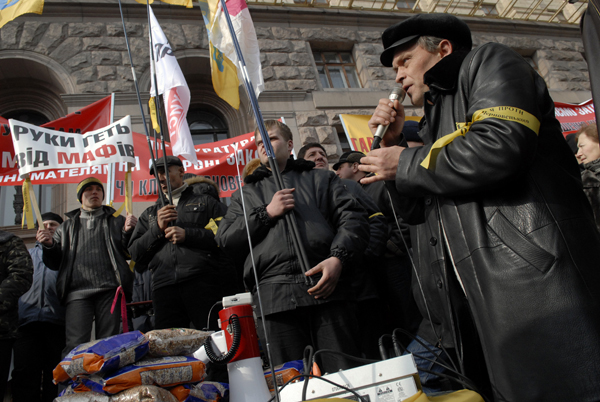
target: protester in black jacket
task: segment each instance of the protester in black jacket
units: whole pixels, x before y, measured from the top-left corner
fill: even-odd
[[[59,271],[56,285],[58,296],[66,306],[66,344],[63,355],[80,344],[90,340],[92,325],[95,321],[96,340],[120,333],[121,323],[121,308],[115,308],[114,313],[110,312],[116,291],[120,286],[126,294],[126,300],[130,300],[133,283],[133,273],[129,270],[127,244],[137,220],[133,215],[114,217],[115,209],[101,204],[104,198],[104,189],[102,183],[92,176],[80,182],[77,188],[77,198],[82,204],[81,208],[66,213],[68,219],[60,225],[52,237],[47,229],[39,228],[36,239],[43,245],[43,262],[48,268]]]
[[[180,159],[173,156],[167,156],[167,171],[171,182],[173,203],[161,207],[162,201],[158,200],[155,205],[146,209],[141,216],[129,244],[129,249],[137,271],[141,273],[150,268],[153,272],[153,305],[155,313],[155,325],[157,329],[176,327],[189,327],[191,321],[199,330],[206,326],[209,310],[223,295],[218,273],[221,264],[220,251],[215,243],[213,229],[226,210],[226,206],[207,194],[195,194],[194,188],[183,181],[184,169]],[[167,185],[164,161],[160,158],[157,162],[158,178],[163,192],[167,192]]]
[[[425,145],[408,149],[397,145],[405,117],[402,104],[382,98],[368,126],[375,131],[379,125],[390,124],[383,142],[385,148],[373,151],[361,161],[360,169],[379,174],[361,181],[395,180],[395,190],[407,200],[404,219],[417,226],[417,236],[413,241],[422,288],[414,293],[426,319],[418,333],[434,346],[453,347],[464,361],[468,376],[469,353],[474,353],[478,335],[496,401],[600,401],[600,297],[599,282],[600,240],[589,204],[582,190],[579,169],[555,119],[554,106],[544,81],[518,53],[498,43],[487,43],[472,50],[471,33],[465,22],[448,14],[418,14],[387,29],[383,35],[384,50],[380,61],[396,71],[396,81],[404,87],[414,105],[424,107],[424,118],[419,134]]]
[[[268,166],[268,158],[260,135],[256,132],[256,140],[262,165],[245,179],[244,200],[248,215],[249,230],[262,298],[263,311],[258,313],[265,320],[274,364],[302,358],[305,346],[311,344],[317,349],[331,349],[357,355],[357,347],[354,337],[357,332],[357,323],[353,312],[347,304],[351,297],[348,279],[343,273],[352,258],[361,254],[367,246],[369,236],[366,212],[347,191],[337,177],[331,172],[313,169],[314,163],[288,159],[293,146],[292,135],[288,127],[278,121],[267,121],[265,124],[274,149],[276,162],[281,170],[285,189],[278,191],[271,171]],[[256,294],[256,289],[240,190],[233,194],[231,205],[219,228],[216,242],[227,251],[247,254],[244,277],[246,287]],[[310,267],[306,275],[314,277],[316,285],[307,285],[290,239],[289,229],[283,218],[285,213],[293,214],[298,223],[300,238],[306,249]],[[326,356],[325,371],[336,370],[353,364],[333,356]]]

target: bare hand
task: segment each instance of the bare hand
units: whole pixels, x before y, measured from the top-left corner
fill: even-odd
[[[342,271],[342,262],[336,257],[330,257],[323,261],[305,273],[306,276],[310,276],[322,272],[322,276],[318,283],[312,288],[308,289],[308,293],[317,299],[322,298],[326,298],[332,294],[336,287]]]
[[[293,188],[291,189],[284,189],[279,191],[275,193],[271,202],[267,205],[266,210],[270,218],[276,218],[281,216],[290,210],[294,208],[294,199],[292,193],[296,190]]]
[[[173,221],[177,220],[177,213],[175,205],[166,205],[159,210],[157,214],[157,220],[159,228],[164,232],[168,228],[168,224]]]
[[[394,180],[395,178],[401,152],[407,148],[396,146],[392,147],[382,148],[369,152],[366,157],[361,158],[361,164],[358,166],[359,170],[370,173],[376,173],[376,176],[367,177],[360,180],[360,184],[369,184],[377,181],[386,180]]]
[[[165,236],[168,240],[174,244],[184,243],[186,235],[185,234],[185,229],[175,226],[170,226],[172,227],[167,227],[165,231]]]
[[[37,232],[36,236],[36,240],[43,245],[47,247],[51,247],[54,243],[53,238],[49,230],[45,229],[39,229]]]
[[[125,224],[124,227],[124,231],[127,232],[131,230],[136,227],[137,221],[137,217],[136,217],[132,214],[128,214],[126,218]]]
[[[404,107],[398,100],[392,101],[386,98],[379,99],[379,103],[374,113],[368,123],[369,128],[374,135],[379,125],[389,125],[380,145],[383,147],[388,147],[398,145],[404,124],[405,116]]]

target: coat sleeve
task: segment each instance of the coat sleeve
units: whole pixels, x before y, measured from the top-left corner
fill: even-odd
[[[213,231],[204,227],[193,227],[195,228],[186,227],[185,230],[186,235],[184,244],[190,248],[195,248],[205,250],[211,250],[216,248],[215,235]],[[224,211],[222,207],[224,204],[207,195],[203,195],[207,208],[208,222],[211,218],[216,222],[220,221],[223,216]]]
[[[330,252],[330,256],[334,256],[340,259],[343,265],[351,258],[364,252],[368,245],[369,235],[369,227],[367,211],[360,205],[352,195],[344,186],[342,182],[333,172],[329,172],[328,199],[330,221],[336,230],[336,234],[331,245]]]
[[[131,257],[135,264],[135,271],[142,273],[147,269],[150,262],[155,255],[167,242],[164,234],[158,226],[156,219],[151,222],[149,218],[152,207],[145,210],[139,218],[129,242],[128,250]]]
[[[442,111],[432,118],[449,119],[455,132],[431,133],[433,138],[437,138],[436,142],[421,147],[405,149],[401,154],[396,175],[396,186],[400,194],[418,197],[431,194],[449,196],[481,192],[495,187],[524,172],[536,155],[537,141],[542,113],[539,108],[544,108],[546,114],[554,110],[548,105],[540,105],[541,94],[546,91],[544,82],[522,57],[507,47],[495,44],[487,44],[470,53],[460,69],[458,84],[458,93],[464,93],[464,99],[455,100],[465,103],[466,116],[459,117],[463,121],[453,121],[451,105],[436,105]],[[435,102],[453,101],[443,96],[443,92]],[[428,126],[439,126],[440,122],[432,121]],[[448,121],[444,121],[445,126],[449,127]]]
[[[6,268],[7,276],[0,284],[0,315],[1,315],[12,309],[16,308],[19,299],[31,286],[33,278],[33,265],[31,257],[26,247],[21,239],[17,236],[13,236],[3,245],[2,260],[2,266]]]
[[[43,262],[50,270],[59,271],[62,260],[62,245],[63,239],[66,235],[64,231],[65,231],[65,222],[58,227],[55,232],[53,236],[53,242],[52,246],[48,247],[42,245],[43,255]]]
[[[245,191],[244,189],[236,191],[232,197],[231,203],[226,214],[220,223],[216,238],[217,244],[225,250],[230,250],[241,253],[249,253],[248,235],[239,191]],[[252,242],[256,244],[263,240],[277,220],[269,218],[266,212],[266,204],[262,205],[250,205],[248,192],[245,192],[248,216],[248,227]]]
[[[365,251],[365,256],[382,256],[385,252],[388,235],[388,227],[386,218],[370,195],[356,182],[343,180],[344,184],[354,196],[360,205],[367,211],[369,227],[369,241],[367,249]]]

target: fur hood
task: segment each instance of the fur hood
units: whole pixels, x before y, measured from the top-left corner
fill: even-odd
[[[290,157],[287,162],[284,172],[287,171],[307,171],[312,170],[315,166],[314,162],[301,159],[294,160],[293,157]],[[262,163],[253,173],[247,176],[244,180],[246,184],[254,183],[272,175],[272,172],[265,166]]]

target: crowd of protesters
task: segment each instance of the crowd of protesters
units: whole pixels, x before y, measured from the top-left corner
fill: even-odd
[[[215,328],[210,311],[223,296],[244,291],[262,295],[262,309],[255,307],[261,341],[269,336],[270,357],[275,365],[303,358],[306,345],[331,351],[318,362],[327,373],[364,364],[352,357],[379,359],[378,340],[400,327],[402,347],[415,355],[424,390],[434,392],[457,387],[445,375],[459,369],[458,381],[500,401],[598,400],[600,398],[599,297],[594,285],[600,271],[590,265],[600,250],[599,136],[595,125],[584,126],[577,135],[578,152],[572,156],[554,117],[553,104],[541,79],[521,57],[500,44],[484,45],[472,50],[471,32],[464,22],[449,15],[416,15],[384,31],[382,65],[395,68],[397,82],[403,86],[414,105],[423,107],[425,115],[419,124],[406,121],[401,102],[381,98],[369,125],[374,134],[380,126],[389,126],[380,149],[366,154],[346,151],[330,168],[330,159],[319,142],[304,144],[295,160],[293,134],[285,124],[272,120],[264,121],[273,155],[257,130],[255,136],[259,159],[245,167],[243,188],[233,194],[229,207],[220,199],[217,185],[204,177],[187,177],[179,157],[160,159],[151,170],[162,190],[158,200],[137,218],[129,213],[125,218],[104,204],[104,186],[97,178],[85,178],[76,189],[81,207],[67,213],[67,221],[53,213],[45,213],[30,254],[18,238],[0,231],[0,353],[0,376],[7,379],[10,351],[14,349],[13,401],[52,401],[58,390],[49,380],[52,367],[75,346],[91,339],[115,335],[131,326],[115,303],[152,301],[153,321],[145,321],[143,329],[176,327]],[[290,236],[293,219],[306,257],[302,259]],[[275,169],[279,170],[284,189],[278,186]],[[515,90],[506,90],[505,82],[512,82]]]

